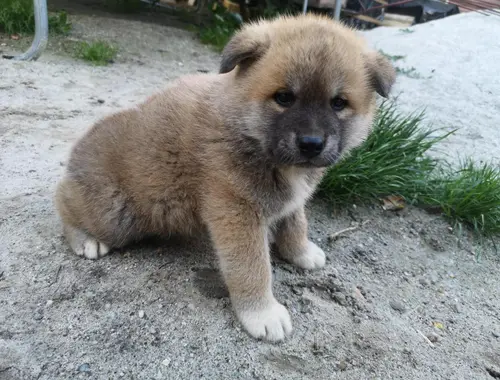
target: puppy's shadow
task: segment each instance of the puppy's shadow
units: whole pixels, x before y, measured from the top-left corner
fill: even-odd
[[[228,297],[229,293],[220,273],[217,266],[215,253],[211,242],[207,237],[203,236],[188,239],[180,237],[174,236],[167,238],[154,236],[146,238],[136,243],[131,244],[117,251],[122,253],[130,253],[129,259],[134,260],[153,260],[157,262],[158,271],[166,270],[170,267],[174,267],[184,272],[190,277],[193,284],[202,295],[208,298],[219,299]]]

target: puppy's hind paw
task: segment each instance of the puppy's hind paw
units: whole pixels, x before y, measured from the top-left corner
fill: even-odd
[[[288,310],[282,305],[274,299],[273,299],[263,307],[255,310],[246,310],[237,312],[240,321],[247,332],[255,338],[266,340],[272,342],[276,342],[284,340],[286,336],[292,332],[292,325],[290,316]]]
[[[314,243],[312,241],[308,241],[307,248],[303,253],[292,258],[291,260],[293,264],[304,269],[315,269],[322,268],[325,264],[326,260],[326,256],[323,250]]]

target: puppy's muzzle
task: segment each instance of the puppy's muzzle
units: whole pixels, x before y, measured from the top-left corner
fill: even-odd
[[[325,142],[323,138],[318,136],[301,136],[297,138],[296,144],[302,156],[309,159],[313,158],[319,155],[323,150],[325,146]]]

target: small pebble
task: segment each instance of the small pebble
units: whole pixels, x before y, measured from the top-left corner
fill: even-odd
[[[396,310],[397,311],[404,312],[406,309],[405,305],[401,302],[396,300],[391,300],[389,303],[392,309]]]
[[[84,363],[80,365],[77,369],[78,372],[84,372],[88,373],[91,372],[90,365],[88,363]]]
[[[340,371],[345,371],[347,369],[347,365],[346,361],[343,360],[339,362],[337,366]]]
[[[420,277],[419,282],[422,286],[427,286],[429,285],[429,281],[425,278],[421,278]]]
[[[169,358],[165,358],[162,362],[161,364],[166,367],[168,367],[170,365],[171,361],[171,359]]]
[[[333,298],[337,303],[343,306],[346,306],[347,304],[346,296],[342,293],[340,292],[336,292],[335,294],[334,292]]]
[[[431,333],[427,335],[427,339],[428,338],[430,342],[435,343],[439,340],[439,336],[438,335],[434,333]]]
[[[492,333],[493,337],[498,338],[500,337],[500,332],[493,331]]]
[[[312,308],[313,304],[311,300],[307,298],[303,297],[302,296],[301,303],[301,307],[300,311],[305,314],[310,313],[312,313]]]
[[[46,305],[46,306],[50,307],[53,303],[53,300],[47,300]]]
[[[144,318],[145,314],[145,312],[143,310],[139,310],[138,314],[139,318]]]
[[[461,305],[457,302],[455,302],[451,304],[451,309],[456,313],[461,313],[462,310]]]
[[[104,104],[105,102],[105,100],[103,99],[97,99],[97,102],[100,104]]]

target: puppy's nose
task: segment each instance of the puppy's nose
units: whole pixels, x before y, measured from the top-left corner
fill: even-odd
[[[302,155],[308,158],[312,158],[320,154],[324,147],[324,142],[323,138],[316,136],[303,136],[298,138],[297,143],[299,149]]]

